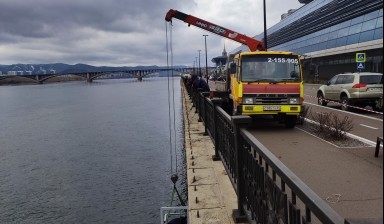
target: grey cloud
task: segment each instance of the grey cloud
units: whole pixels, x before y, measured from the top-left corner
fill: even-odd
[[[161,25],[164,23],[159,22],[159,18],[164,17],[167,9],[167,5],[174,5],[174,6],[191,4],[191,1],[186,0],[180,1],[170,1],[142,0],[144,1],[111,0],[106,1],[100,0],[67,0],[63,1],[53,0],[36,0],[32,1],[14,0],[0,0],[0,32],[27,37],[50,37],[68,32],[74,27],[89,27],[97,30],[101,30],[113,32],[131,32],[143,30],[154,23]]]
[[[251,35],[258,33],[257,28],[249,27],[248,16],[244,16],[244,5],[247,1],[242,2],[231,0],[227,5],[216,0],[208,6],[215,7],[218,3],[220,10],[206,9],[205,0],[51,0],[0,0],[0,63],[43,63],[60,62],[73,64],[78,63],[87,63],[95,65],[142,65],[155,64],[162,65],[166,64],[165,39],[165,23],[164,18],[167,11],[172,8],[205,19],[246,34]],[[191,65],[198,54],[197,49],[204,50],[204,39],[201,35],[207,33],[195,27],[188,28],[187,24],[177,20],[173,27],[174,64],[184,64]],[[220,55],[223,47],[222,38],[209,33],[208,43],[209,63],[211,58]],[[219,16],[216,11],[220,11]],[[227,49],[228,53],[232,49]]]
[[[76,0],[0,0],[0,45],[8,46],[7,52],[1,52],[0,59],[13,60],[20,62],[35,60],[47,62],[51,60],[62,62],[106,63],[114,56],[106,57],[108,51],[117,58],[121,58],[119,54],[127,55],[132,54],[139,55],[144,53],[148,58],[155,52],[159,51],[163,52],[165,41],[163,36],[165,23],[164,18],[166,13],[170,8],[189,7],[195,6],[194,2],[189,0],[181,0],[177,1],[169,0]],[[130,38],[120,40],[128,34]],[[17,59],[17,51],[21,54]],[[41,54],[48,58],[40,58]],[[26,48],[32,50],[27,52]],[[36,54],[32,55],[34,50]]]

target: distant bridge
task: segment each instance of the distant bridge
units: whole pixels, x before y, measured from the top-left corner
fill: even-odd
[[[160,69],[145,69],[125,70],[107,71],[85,72],[62,73],[54,74],[45,74],[23,75],[10,75],[0,76],[0,80],[18,77],[26,78],[35,82],[38,84],[42,84],[46,81],[50,79],[55,77],[66,76],[70,75],[77,76],[84,78],[87,82],[91,82],[95,79],[99,77],[107,75],[120,74],[125,74],[130,75],[134,78],[140,79],[154,73],[169,71],[169,72],[173,71],[181,73],[193,73],[197,70],[194,68],[162,68]],[[213,67],[209,67],[209,70],[216,69]],[[206,69],[202,69],[202,71]]]

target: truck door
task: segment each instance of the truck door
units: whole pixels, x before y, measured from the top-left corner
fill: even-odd
[[[243,97],[239,95],[240,81],[240,74],[241,70],[239,64],[239,60],[235,59],[234,62],[236,64],[236,68],[235,71],[232,72],[231,77],[231,98],[232,98],[234,102],[234,105],[235,109],[238,104],[237,103],[240,97]]]

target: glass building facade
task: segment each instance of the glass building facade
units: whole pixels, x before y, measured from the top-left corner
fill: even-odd
[[[291,51],[302,55],[304,76],[309,79],[316,75],[321,79],[327,80],[336,74],[340,73],[357,71],[356,53],[361,52],[366,53],[367,59],[364,71],[377,72],[383,72],[383,0],[315,0],[303,6],[287,17],[267,30],[267,40],[268,50],[275,51]],[[241,46],[230,53],[242,51],[250,51],[246,46]],[[259,40],[263,40],[264,34],[262,33],[254,37]]]

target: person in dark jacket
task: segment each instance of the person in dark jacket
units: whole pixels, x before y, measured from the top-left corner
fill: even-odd
[[[199,79],[198,88],[203,89],[200,91],[205,92],[209,92],[210,90],[210,88],[208,84],[203,78],[199,77]]]
[[[196,76],[198,75],[193,75],[192,78],[192,87],[194,92],[197,92],[197,90],[199,87],[200,81],[200,77]]]

